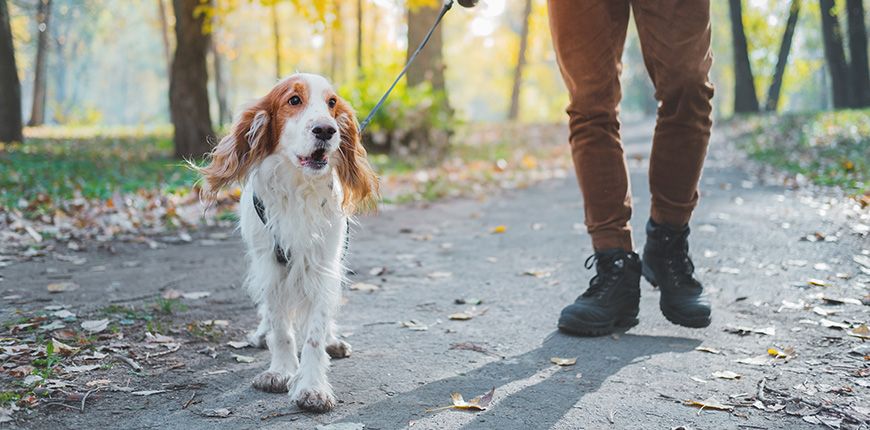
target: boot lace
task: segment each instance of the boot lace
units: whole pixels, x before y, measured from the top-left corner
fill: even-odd
[[[596,296],[606,291],[607,286],[616,284],[623,274],[625,265],[624,256],[620,254],[615,254],[609,255],[596,253],[586,259],[584,266],[587,270],[596,267],[596,274],[590,281],[590,287],[581,296],[586,297]]]
[[[681,232],[671,235],[664,235],[663,239],[664,245],[664,263],[667,270],[675,280],[677,285],[696,288],[700,286],[698,282],[693,276],[695,267],[689,255],[688,238],[690,232],[687,228]]]

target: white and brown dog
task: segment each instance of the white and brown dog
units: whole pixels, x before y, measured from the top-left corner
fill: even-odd
[[[359,211],[375,207],[378,194],[378,183],[360,140],[357,121],[351,107],[337,95],[328,81],[321,76],[299,73],[282,80],[271,91],[240,114],[230,134],[222,139],[210,155],[209,164],[199,170],[206,181],[205,198],[212,199],[220,188],[238,180],[243,188],[240,200],[240,230],[246,246],[249,266],[246,281],[248,291],[258,306],[260,325],[250,336],[253,343],[262,346],[264,339],[271,353],[270,369],[255,377],[252,383],[255,388],[270,392],[289,392],[292,400],[302,409],[323,412],[333,408],[336,400],[326,375],[330,357],[347,357],[351,347],[336,337],[334,320],[339,308],[344,268],[342,263],[350,216]],[[302,342],[301,353],[297,355],[297,338]]]

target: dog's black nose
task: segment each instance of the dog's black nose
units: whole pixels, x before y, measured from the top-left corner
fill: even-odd
[[[331,139],[336,132],[336,128],[330,125],[318,125],[311,130],[317,139],[322,140],[327,140]]]

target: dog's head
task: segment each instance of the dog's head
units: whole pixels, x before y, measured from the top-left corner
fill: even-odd
[[[344,196],[342,206],[347,213],[372,208],[377,195],[377,179],[366,158],[366,152],[361,143],[357,120],[351,106],[337,95],[330,83],[322,76],[299,73],[282,80],[265,96],[243,111],[235,122],[231,133],[222,139],[209,155],[209,164],[201,170],[207,184],[205,198],[212,199],[220,188],[233,182],[244,180],[252,168],[268,156],[277,155],[286,160],[287,168],[298,169],[302,174],[316,177],[330,173],[334,167],[342,186]]]

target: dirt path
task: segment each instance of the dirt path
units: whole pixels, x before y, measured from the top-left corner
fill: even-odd
[[[74,254],[79,261],[39,260],[1,268],[0,307],[5,323],[3,345],[6,373],[0,376],[6,391],[19,388],[10,371],[22,357],[9,348],[23,343],[34,349],[51,337],[83,349],[48,378],[49,398],[30,413],[17,412],[9,425],[22,428],[308,428],[331,424],[336,428],[397,429],[411,426],[415,429],[664,428],[684,426],[696,429],[781,428],[868,428],[870,372],[866,343],[844,330],[824,326],[823,319],[854,328],[867,323],[870,307],[860,304],[870,285],[870,267],[861,268],[870,250],[866,231],[838,205],[773,186],[763,186],[740,170],[725,148],[714,147],[703,180],[704,197],[693,223],[692,247],[698,271],[714,303],[714,322],[708,329],[692,330],[670,325],[657,310],[658,293],[647,284],[642,285],[641,324],[624,335],[591,339],[572,338],[553,332],[558,311],[584,289],[591,274],[581,267],[591,250],[586,232],[580,225],[582,209],[573,177],[508,192],[484,202],[461,200],[435,204],[425,208],[399,208],[362,220],[351,244],[352,281],[378,285],[375,292],[349,291],[339,319],[343,336],[354,346],[353,357],[333,362],[331,379],[341,404],[325,416],[298,412],[285,396],[253,391],[249,381],[269,363],[267,351],[227,346],[256,324],[253,308],[241,288],[242,251],[236,231],[205,231],[189,243],[152,250],[139,245],[113,244],[110,249],[93,247]],[[644,159],[632,163],[636,231],[641,232],[649,209]],[[451,391],[471,398],[495,387],[495,397],[487,412],[427,411],[450,404]],[[25,326],[37,314],[50,314],[43,327],[58,318],[59,306],[77,315],[53,332]],[[712,399],[734,409],[730,411],[699,410],[683,402]],[[80,322],[109,319],[106,331],[83,337]],[[210,293],[207,297],[160,300],[169,291]],[[627,152],[644,154],[647,133],[629,129],[638,136]],[[49,294],[46,285],[65,282],[77,284],[78,290]],[[552,357],[578,358],[575,366],[559,367],[549,362]],[[467,322],[447,319],[457,311],[474,315]],[[768,333],[729,333],[728,327],[742,327]],[[717,379],[712,372],[739,373],[739,379]],[[458,299],[481,299],[480,305],[456,304]],[[771,358],[770,347],[787,354],[787,358]],[[170,337],[147,339],[146,330]],[[503,234],[490,233],[498,225],[507,227]],[[737,363],[753,356],[759,364]],[[821,297],[848,302],[833,305]]]

